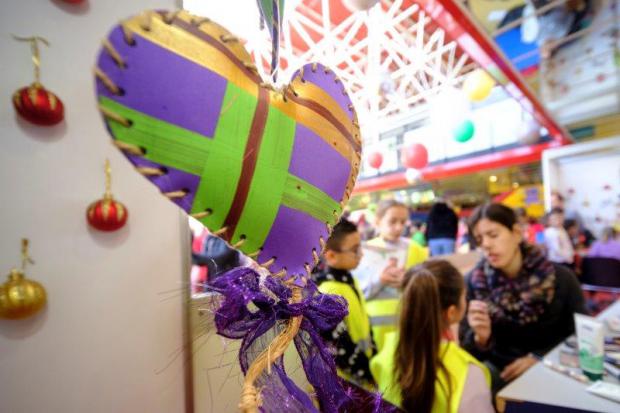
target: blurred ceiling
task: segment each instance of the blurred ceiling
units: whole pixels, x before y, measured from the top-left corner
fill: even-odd
[[[483,26],[488,33],[492,33],[497,29],[498,25],[510,9],[526,4],[524,0],[468,0],[467,3],[469,9],[476,18],[479,23]]]

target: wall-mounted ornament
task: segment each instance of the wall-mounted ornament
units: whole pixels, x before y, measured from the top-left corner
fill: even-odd
[[[40,82],[40,61],[39,42],[49,47],[49,42],[40,36],[24,37],[13,36],[16,41],[30,42],[32,54],[32,60],[34,64],[34,71],[35,81],[30,85],[17,90],[13,95],[13,105],[19,116],[31,123],[42,126],[51,126],[60,123],[64,118],[64,105],[58,96],[46,89]]]
[[[0,286],[0,318],[9,319],[21,319],[26,318],[35,314],[43,308],[47,301],[47,297],[45,289],[40,283],[26,278],[25,273],[27,264],[35,264],[28,254],[28,239],[22,239],[22,261],[21,270],[15,269],[11,270],[7,281]]]
[[[109,161],[106,158],[105,169],[105,192],[103,198],[96,201],[90,204],[87,210],[87,220],[90,225],[96,229],[102,231],[116,231],[124,226],[128,218],[128,210],[123,204],[115,200],[111,191],[111,169]]]

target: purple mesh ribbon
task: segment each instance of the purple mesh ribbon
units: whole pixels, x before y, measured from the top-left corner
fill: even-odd
[[[253,361],[286,326],[286,321],[293,317],[304,316],[299,332],[293,341],[300,357],[309,383],[314,387],[316,399],[320,407],[320,411],[332,413],[346,411],[375,412],[395,412],[399,410],[376,395],[349,384],[337,376],[333,355],[321,337],[321,333],[333,330],[348,312],[346,302],[342,297],[319,293],[314,283],[309,279],[303,289],[302,302],[290,304],[291,290],[278,279],[270,275],[263,277],[251,268],[241,267],[230,270],[209,283],[207,289],[220,293],[224,299],[215,314],[215,323],[218,334],[228,338],[242,340],[239,353],[240,365],[244,375]],[[261,389],[262,404],[259,409],[264,412],[318,412],[319,408],[313,402],[306,392],[300,389],[286,374],[282,356],[271,365],[272,375],[264,371],[258,378],[254,386]]]

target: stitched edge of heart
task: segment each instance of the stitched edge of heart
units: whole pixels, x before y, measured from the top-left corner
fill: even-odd
[[[237,47],[239,39],[230,33],[226,28],[207,18],[202,18],[183,11],[167,12],[148,10],[139,15],[131,17],[120,24],[128,44],[133,43],[132,30],[125,23],[138,20],[140,28],[150,32],[153,18],[161,19],[165,24],[171,24],[178,15],[182,14],[189,18],[193,25],[199,27],[203,24],[213,24],[224,34],[219,36],[220,42],[226,47],[230,47],[230,41]],[[350,198],[359,172],[361,157],[361,140],[356,111],[351,103],[350,110],[352,114],[351,131],[357,148],[353,147],[355,154],[355,160],[351,162],[351,172],[340,203],[341,213],[335,210],[333,212],[336,223]],[[114,94],[120,94],[124,92],[108,76],[99,69],[95,67],[95,76],[100,81]],[[105,120],[115,121],[126,127],[132,127],[130,121],[100,105],[99,108]],[[122,151],[132,155],[143,156],[145,151],[137,146],[121,142],[113,138],[113,144]],[[123,59],[106,38],[103,42],[103,47],[121,68],[124,64]],[[258,251],[250,252],[241,251],[260,266],[268,270],[276,261],[275,257],[262,263],[255,260],[262,251],[259,247]],[[226,232],[226,228],[209,228],[205,225],[210,232],[224,240],[231,247],[240,251],[243,244],[243,239],[235,243],[231,243],[220,235]],[[313,72],[319,63],[308,63],[298,70],[289,82],[289,86],[297,79],[305,83],[303,69],[310,65]],[[146,177],[166,173],[156,168],[135,167],[140,174]],[[240,53],[247,56],[251,61],[244,65],[257,76],[258,72],[245,48],[241,46],[241,50],[237,49],[233,51],[236,55]],[[171,200],[186,195],[177,191],[169,193],[161,193]],[[279,92],[285,100],[288,94],[295,95],[294,91],[287,87]],[[275,273],[269,271],[274,275],[286,278],[290,275],[285,268]],[[319,255],[317,249],[313,248],[311,252],[314,263],[318,263]],[[188,215],[199,218],[209,215],[209,207],[204,212]],[[325,74],[334,73],[334,81],[342,83],[332,70],[323,66]],[[324,248],[325,242],[322,236],[318,236],[321,253]],[[303,263],[308,276],[311,271],[310,262]],[[260,86],[276,91],[267,83],[261,82]],[[332,226],[326,221],[328,236],[332,231]],[[350,98],[343,85],[342,93]]]

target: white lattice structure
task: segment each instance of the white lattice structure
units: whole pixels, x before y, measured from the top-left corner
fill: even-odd
[[[408,118],[427,101],[448,85],[456,85],[469,66],[468,57],[458,50],[457,44],[446,38],[444,31],[433,24],[431,19],[417,4],[400,0],[386,0],[366,12],[346,12],[340,0],[289,0],[285,16],[281,54],[281,69],[277,83],[285,83],[297,68],[308,62],[319,61],[331,67],[343,80],[354,102],[367,143],[374,140],[382,128],[381,124],[398,123],[398,118]],[[229,20],[240,28],[229,27],[247,41],[246,47],[253,55],[265,79],[269,78],[268,69],[271,58],[271,45],[266,30],[258,31],[258,15],[254,0],[229,0],[223,4],[237,13]],[[185,5],[192,12],[212,16],[208,3],[186,0]],[[240,13],[247,13],[246,23],[239,23]],[[217,1],[220,8],[225,6]]]

